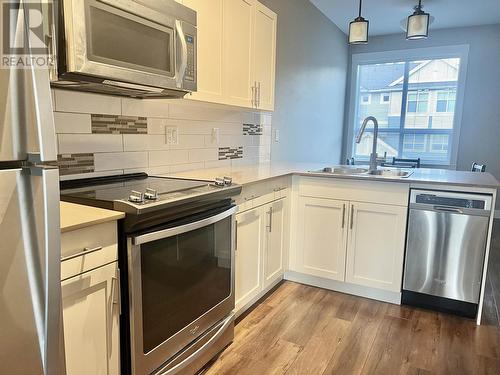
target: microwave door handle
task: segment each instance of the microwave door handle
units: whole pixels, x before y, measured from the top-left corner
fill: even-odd
[[[181,51],[181,60],[178,71],[176,71],[176,80],[177,88],[181,89],[182,88],[185,75],[187,67],[188,52],[187,47],[187,43],[180,19],[175,21],[176,33],[177,37],[179,38],[182,50]]]

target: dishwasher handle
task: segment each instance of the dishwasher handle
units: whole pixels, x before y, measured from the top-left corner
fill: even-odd
[[[419,203],[410,203],[410,209],[414,209],[419,210],[439,213],[448,214],[468,215],[475,216],[483,216],[488,217],[492,214],[490,210],[486,210],[475,208],[466,208],[449,206],[441,205],[435,205]]]
[[[435,205],[434,207],[433,205],[433,210],[436,211],[440,212],[453,213],[464,214],[464,213],[463,209],[455,207],[454,207]]]

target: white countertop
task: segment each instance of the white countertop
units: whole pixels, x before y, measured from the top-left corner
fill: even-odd
[[[476,173],[465,171],[460,171],[440,169],[430,169],[426,168],[414,169],[412,174],[408,178],[386,177],[367,175],[328,175],[321,173],[309,172],[319,170],[327,166],[325,163],[265,163],[256,165],[195,170],[169,174],[168,176],[173,177],[190,179],[213,180],[217,177],[227,176],[232,177],[234,183],[243,185],[263,181],[267,179],[294,174],[330,178],[366,180],[406,183],[438,184],[447,185],[479,187],[496,189],[500,187],[500,184],[491,173]]]
[[[66,232],[86,227],[111,221],[115,221],[125,217],[124,213],[115,211],[98,208],[66,202],[60,202],[60,222],[61,232]]]

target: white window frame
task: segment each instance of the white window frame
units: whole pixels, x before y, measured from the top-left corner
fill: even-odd
[[[367,53],[352,54],[350,89],[348,117],[346,144],[344,148],[346,153],[344,159],[352,157],[353,151],[354,128],[357,108],[359,107],[357,91],[359,86],[358,75],[358,68],[363,65],[402,62],[421,60],[456,58],[460,58],[460,65],[457,84],[457,91],[455,112],[453,124],[453,132],[450,145],[450,160],[449,165],[443,164],[422,164],[426,167],[431,167],[457,169],[458,150],[461,126],[465,89],[466,75],[468,63],[469,45],[453,45],[446,46],[423,48]]]
[[[389,104],[390,102],[390,92],[384,92],[380,93],[380,104]],[[388,101],[384,101],[384,96],[387,96],[385,95],[389,96],[389,100]]]

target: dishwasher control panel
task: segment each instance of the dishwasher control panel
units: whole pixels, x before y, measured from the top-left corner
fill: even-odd
[[[492,206],[492,195],[468,193],[449,191],[441,191],[413,189],[412,188],[410,198],[410,205],[423,205],[454,208],[483,210],[490,211]]]

